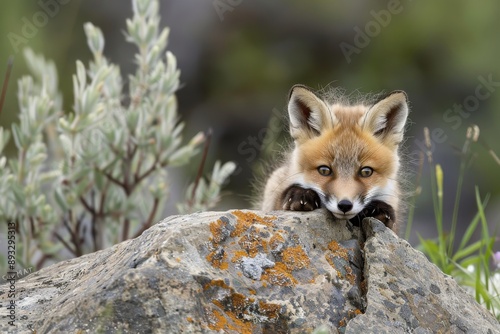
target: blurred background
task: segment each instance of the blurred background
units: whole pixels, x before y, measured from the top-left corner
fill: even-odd
[[[180,118],[187,124],[186,138],[209,128],[214,129],[207,168],[217,159],[236,161],[239,167],[230,180],[219,209],[250,208],[253,182],[263,161],[273,157],[286,140],[285,110],[288,91],[296,82],[315,88],[342,87],[348,92],[377,93],[382,91],[405,90],[411,102],[411,123],[407,133],[406,152],[409,169],[414,172],[407,178],[414,180],[419,168],[418,153],[423,147],[423,128],[428,127],[432,136],[434,161],[442,165],[444,172],[445,223],[451,220],[462,150],[468,125],[479,125],[481,142],[471,146],[475,157],[466,172],[459,214],[459,231],[465,229],[477,210],[474,186],[478,187],[481,195],[491,194],[486,214],[494,232],[500,218],[500,166],[488,151],[500,152],[500,3],[494,0],[485,0],[479,4],[465,0],[426,1],[422,0],[361,1],[235,0],[161,0],[162,24],[171,28],[168,48],[177,58],[183,86],[178,93]],[[9,56],[14,55],[14,64],[0,123],[4,128],[17,121],[17,80],[28,71],[22,55],[22,47],[29,47],[55,61],[59,72],[66,112],[72,109],[72,77],[77,59],[87,62],[90,57],[83,30],[83,23],[90,21],[102,29],[106,39],[105,56],[120,66],[124,77],[135,70],[133,56],[136,50],[124,40],[125,19],[131,16],[131,2],[120,0],[42,0],[38,1],[12,1],[0,11],[0,73],[3,78]],[[420,180],[422,191],[415,203],[415,217],[410,241],[418,244],[418,234],[430,239],[436,235],[430,188],[430,169],[425,162]],[[172,202],[182,197],[181,192],[195,173],[197,165],[183,175],[173,174]],[[16,154],[12,142],[8,154]],[[268,123],[273,116],[278,122]],[[266,133],[271,142],[264,141]],[[265,155],[260,149],[264,143]]]

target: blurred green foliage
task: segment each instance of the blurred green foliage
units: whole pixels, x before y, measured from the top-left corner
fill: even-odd
[[[475,190],[475,199],[477,207],[477,212],[469,224],[463,236],[459,238],[456,233],[462,188],[466,167],[470,163],[472,155],[471,147],[479,138],[479,129],[475,127],[469,127],[465,141],[461,151],[461,158],[450,232],[444,230],[443,201],[445,191],[443,184],[445,174],[440,164],[435,161],[431,149],[431,142],[428,129],[423,130],[426,138],[426,159],[431,169],[430,181],[431,185],[437,237],[426,239],[419,236],[420,244],[418,248],[424,252],[431,262],[440,268],[445,274],[453,276],[461,286],[475,296],[476,301],[486,307],[500,321],[500,278],[495,257],[494,247],[496,240],[496,235],[500,224],[496,224],[492,236],[485,214],[485,209],[489,199],[489,195],[482,199],[477,186]],[[471,238],[478,231],[480,235],[479,240],[472,242]],[[407,230],[407,236],[411,228],[411,213],[410,215]]]
[[[133,0],[133,17],[127,20],[126,40],[138,47],[135,56],[136,72],[128,77],[128,86],[124,85],[120,68],[104,56],[105,39],[100,29],[88,22],[84,26],[88,46],[93,56],[88,65],[77,59],[73,82],[73,103],[70,111],[64,112],[55,64],[29,49],[23,50],[31,75],[24,75],[18,82],[19,121],[12,124],[11,132],[0,126],[0,205],[0,220],[14,223],[16,231],[16,259],[20,268],[39,267],[69,256],[78,256],[107,247],[140,234],[161,218],[170,190],[169,175],[173,167],[181,167],[192,164],[207,136],[200,132],[185,144],[183,137],[184,123],[179,122],[175,92],[179,86],[179,72],[175,58],[171,52],[165,52],[169,32],[167,28],[160,29],[159,0]],[[202,176],[202,169],[188,189],[185,200],[177,205],[181,213],[210,209],[218,202],[221,188],[235,167],[233,163],[217,163],[208,182]],[[11,135],[17,151],[17,157],[8,157],[2,153]],[[6,262],[2,260],[0,268],[3,273]],[[5,231],[7,226],[2,223],[0,231]]]
[[[288,89],[294,84],[302,83],[318,89],[328,85],[345,87],[346,91],[378,92],[402,89],[408,92],[412,109],[407,144],[409,153],[421,150],[414,142],[422,139],[422,127],[441,128],[448,137],[444,143],[436,145],[434,154],[443,161],[443,168],[452,172],[445,180],[445,188],[453,187],[457,179],[453,166],[460,163],[459,146],[470,122],[479,125],[482,140],[496,152],[500,152],[496,131],[500,123],[500,90],[494,92],[455,130],[442,118],[445,112],[474,92],[480,76],[500,81],[500,38],[499,1],[484,0],[480,4],[464,0],[424,1],[313,1],[242,1],[220,18],[211,1],[201,3],[196,0],[177,1],[162,1],[163,22],[171,27],[171,49],[178,57],[179,66],[183,73],[183,84],[179,94],[179,111],[187,122],[187,133],[192,136],[201,129],[213,127],[214,135],[209,155],[210,163],[218,157],[239,162],[239,173],[231,178],[230,188],[237,196],[227,197],[220,208],[247,207],[254,164],[260,164],[259,157],[237,148],[266,127],[273,109],[284,111]],[[59,73],[75,72],[75,59],[89,60],[91,55],[84,47],[84,37],[80,28],[84,21],[91,21],[102,28],[107,37],[106,54],[122,67],[123,73],[132,73],[128,47],[121,47],[123,20],[132,9],[121,1],[72,0],[60,6],[60,10],[29,42],[28,46],[54,60]],[[484,147],[479,145],[464,182],[464,189],[473,189],[474,183],[492,196],[486,214],[494,216],[499,209],[500,183],[497,179],[498,167]],[[0,66],[14,52],[7,37],[8,32],[20,33],[23,26],[22,17],[30,18],[41,9],[37,2],[14,2],[0,12],[0,33],[1,37]],[[395,4],[401,8],[379,32],[347,62],[340,46],[344,42],[354,45],[358,30],[365,31],[366,26],[378,21],[374,17]],[[435,227],[426,221],[432,218],[431,188],[424,186],[416,204],[415,229],[428,236],[435,233]],[[464,192],[457,232],[464,232],[476,209],[473,192]],[[10,85],[5,110],[0,118],[0,124],[7,125],[16,119],[15,89]],[[71,110],[72,93],[69,76],[60,76],[64,110]],[[11,83],[26,71],[25,65],[17,52]],[[445,228],[452,215],[454,196],[444,196]],[[416,156],[409,156],[410,169],[416,169]],[[187,174],[196,174],[196,165],[185,168]],[[425,166],[422,177],[429,177],[431,171]],[[416,233],[410,236],[416,242]]]

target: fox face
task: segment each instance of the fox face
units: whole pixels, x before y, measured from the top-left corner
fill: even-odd
[[[398,148],[403,138],[403,133],[408,113],[407,97],[403,91],[395,91],[371,105],[355,105],[329,104],[301,85],[292,87],[288,107],[290,122],[290,132],[295,144],[291,153],[286,182],[293,186],[313,190],[318,196],[322,205],[340,219],[351,219],[361,214],[370,215],[366,210],[376,210],[382,206],[388,208],[382,211],[388,219],[394,221],[399,202],[398,172],[400,167]],[[374,206],[374,202],[381,205]]]

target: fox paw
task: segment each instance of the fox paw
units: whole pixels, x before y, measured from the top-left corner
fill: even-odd
[[[355,217],[350,220],[353,224],[359,226],[362,220],[366,217],[372,217],[380,221],[385,224],[387,228],[393,229],[395,221],[395,214],[394,210],[391,206],[384,202],[380,201],[372,201]]]
[[[282,204],[283,210],[300,211],[311,211],[316,209],[320,207],[321,202],[319,197],[317,193],[310,189],[305,189],[295,185],[293,185],[287,189],[284,193]]]

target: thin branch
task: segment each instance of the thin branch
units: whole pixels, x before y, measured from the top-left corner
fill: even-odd
[[[79,198],[81,203],[87,211],[88,211],[93,215],[97,214],[96,213],[95,208],[90,206],[83,197],[84,196],[80,196],[80,198]]]
[[[11,55],[8,60],[7,65],[7,69],[5,75],[1,93],[0,98],[0,116],[3,109],[3,105],[4,103],[9,81],[10,76],[13,65],[13,56]]]
[[[480,137],[479,139],[479,143],[484,147],[491,156],[495,162],[499,165],[500,165],[500,159],[496,153],[494,151],[488,144],[484,138]]]
[[[93,185],[92,188],[90,191],[90,199],[92,203],[92,208],[96,209],[95,202],[95,188]]]
[[[92,189],[90,194],[91,200],[93,206],[92,209],[94,210],[88,210],[92,212],[91,225],[91,232],[92,240],[94,247],[94,251],[98,250],[97,249],[97,241],[96,222],[97,218],[95,198],[95,191],[96,190]]]
[[[127,196],[132,193],[136,185],[134,184],[130,185],[131,179],[131,170],[133,159],[137,151],[138,146],[130,142],[130,138],[127,142],[127,147],[126,152],[125,161],[122,165],[123,177],[122,189],[123,188]]]
[[[98,250],[97,231],[97,224],[95,216],[94,217],[92,220],[91,227],[91,231],[93,246],[94,251],[96,251]]]
[[[91,230],[93,241],[94,247],[94,251],[96,251],[103,248],[103,226],[105,219],[106,214],[104,213],[105,207],[105,203],[107,195],[107,191],[110,183],[107,181],[100,195],[99,204],[98,210],[96,210],[96,214],[92,216],[91,225]],[[93,192],[93,201],[95,204],[95,192]]]
[[[68,221],[68,219],[63,218],[63,223],[66,228],[69,232],[71,241],[75,247],[75,255],[77,256],[81,256],[82,254],[81,248],[81,244],[79,240],[77,231],[74,231],[71,227]],[[71,210],[69,210],[68,215],[70,220],[72,221],[73,219]]]
[[[62,221],[65,228],[66,228],[72,237],[73,233],[73,232],[71,228],[68,223],[68,220],[67,219],[63,217]]]
[[[60,236],[57,232],[55,232],[55,236],[65,247],[67,249],[76,257],[78,256],[76,251]]]
[[[134,174],[134,181],[137,183],[142,166],[143,158],[143,152],[142,149],[139,153],[139,156],[136,168],[136,172]]]
[[[136,233],[133,237],[134,238],[135,238],[139,236],[152,225],[153,221],[159,206],[159,198],[155,198],[154,201],[151,212],[150,213],[147,219],[142,225],[142,226]]]
[[[99,209],[98,207],[97,214],[100,216],[104,216],[104,205],[107,194],[107,193],[109,186],[109,182],[107,182],[104,187],[103,191],[101,193],[99,204]]]
[[[122,167],[122,173],[124,181],[123,180],[122,187],[124,191],[128,198],[132,192],[131,188],[129,184],[129,168],[125,166],[126,164],[123,166]],[[133,187],[132,188],[133,190]]]
[[[128,239],[128,236],[130,224],[130,220],[127,218],[125,218],[123,226],[122,235],[122,241],[124,241]]]
[[[92,240],[94,247],[94,251],[98,251],[97,240],[97,235],[96,222],[100,214],[96,211],[95,198],[95,191],[92,189],[90,193],[92,206],[87,202],[83,196],[80,196],[80,201],[84,207],[92,216],[91,221],[91,232]],[[81,217],[77,219],[77,225],[75,231],[79,231],[83,217],[84,211]],[[78,244],[82,245],[82,238],[78,239]]]
[[[131,163],[133,159],[133,158],[137,152],[138,146],[138,145],[133,143],[129,145],[133,145],[133,146],[132,150],[128,152],[129,154],[129,158]]]
[[[36,221],[35,219],[36,225],[34,226],[38,227],[38,230],[41,230],[42,228],[45,224],[40,217],[36,217]],[[39,236],[40,232],[40,231],[36,231],[37,233],[37,237]]]
[[[191,201],[190,199],[191,204],[194,203],[194,199],[195,195],[198,185],[203,173],[204,167],[206,161],[211,140],[212,133],[212,129],[210,128],[209,128],[206,133],[206,139],[203,152],[202,158],[199,166],[198,171],[192,191],[191,196]]]
[[[84,233],[80,233],[80,228],[82,225],[83,220],[85,216],[85,212],[82,212],[76,220],[75,233],[75,238],[78,243],[79,247],[77,248],[79,249],[81,254],[79,255],[83,255],[83,253],[81,250],[81,246],[84,242]]]
[[[29,217],[29,218],[31,233],[33,237],[34,239],[35,237],[35,225],[34,220],[32,216]]]
[[[38,270],[42,268],[44,262],[48,259],[52,258],[54,257],[50,254],[43,254],[42,256],[37,262],[35,266],[36,266],[36,270]]]
[[[120,151],[120,150],[113,146],[113,144],[110,144],[109,147],[114,154],[119,157],[122,158],[123,156]],[[107,165],[109,166],[104,167],[103,170],[107,169],[108,167],[114,163],[114,161],[112,161]]]
[[[134,186],[139,183],[145,178],[150,175],[153,171],[155,171],[157,163],[158,163],[158,159],[156,156],[155,160],[149,169],[147,170],[140,176],[138,176],[137,172],[136,175],[134,177],[134,182],[135,182]]]
[[[103,174],[112,182],[120,186],[125,189],[127,188],[126,184],[125,184],[119,180],[115,178],[110,174],[106,172],[103,171]]]

